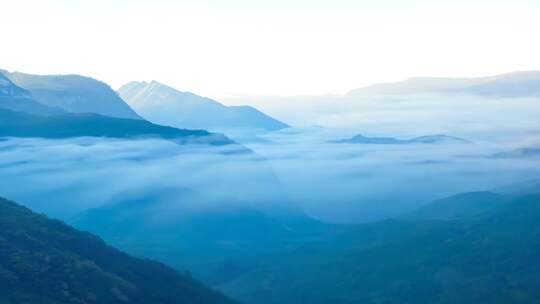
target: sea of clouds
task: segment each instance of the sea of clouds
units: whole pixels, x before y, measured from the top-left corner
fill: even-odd
[[[337,97],[297,98],[285,102],[277,100],[274,106],[275,113],[289,119],[284,122],[306,126],[265,133],[228,133],[254,153],[235,153],[227,147],[214,147],[203,145],[180,145],[171,141],[155,139],[131,139],[79,138],[58,140],[7,138],[0,141],[0,195],[57,218],[68,219],[88,209],[144,198],[156,199],[156,205],[166,205],[181,213],[217,206],[241,205],[264,210],[291,208],[328,222],[362,222],[397,216],[433,200],[461,192],[497,189],[540,178],[539,154],[531,153],[540,146],[540,100],[532,98],[522,99],[424,95],[420,96]],[[405,145],[336,144],[331,141],[352,137],[357,134],[368,136],[389,136],[403,139],[432,134],[444,134],[468,139],[470,144],[452,143]],[[533,148],[527,153],[512,153],[522,148]],[[186,196],[186,189],[197,195]]]

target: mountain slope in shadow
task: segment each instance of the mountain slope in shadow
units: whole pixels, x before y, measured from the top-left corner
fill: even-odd
[[[105,304],[126,303],[158,303],[223,304],[232,302],[220,294],[207,288],[187,275],[181,274],[162,264],[148,260],[137,259],[106,245],[101,239],[88,233],[78,231],[58,221],[48,219],[10,201],[0,199],[0,303],[31,303],[50,304],[73,303],[101,303]]]
[[[114,118],[95,114],[74,114],[70,113],[54,115],[34,115],[26,113],[0,109],[0,137],[32,137],[49,138],[92,137],[128,138],[147,137],[156,137],[171,140],[181,144],[190,143],[197,143],[215,145],[226,145],[235,143],[223,135],[212,133],[202,130],[188,130],[156,125],[143,120]]]
[[[345,304],[364,303],[535,303],[540,296],[540,234],[540,195],[517,198],[493,212],[457,220],[391,220],[358,226],[336,237],[323,242],[308,243],[293,250],[287,250],[279,254],[266,256],[259,261],[258,267],[218,286],[226,294],[241,301],[268,304],[305,302],[314,304],[335,303]]]

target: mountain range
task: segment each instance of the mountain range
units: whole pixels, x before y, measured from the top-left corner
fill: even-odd
[[[473,217],[484,216],[501,208],[502,208],[507,201],[506,197],[497,193],[486,191],[480,191],[476,192],[472,192],[456,194],[450,197],[438,200],[411,212],[403,217],[407,219],[426,220],[456,220]]]
[[[200,128],[219,131],[235,129],[263,130],[270,131],[287,128],[287,125],[265,114],[250,106],[226,106],[214,100],[196,95],[188,92],[182,92],[171,87],[157,82],[131,82],[121,87],[118,91],[119,95],[144,118],[156,123],[183,128]]]
[[[64,112],[61,109],[49,107],[38,102],[32,99],[30,92],[16,85],[8,78],[4,74],[0,72],[0,108],[5,109],[30,113],[37,114],[56,114]]]
[[[432,202],[411,213],[387,220],[355,225],[325,223],[296,210],[263,210],[214,198],[214,189],[202,187],[206,201],[190,190],[174,189],[169,196],[160,187],[157,195],[135,199],[118,196],[112,204],[84,211],[69,221],[74,227],[94,233],[129,254],[111,248],[97,237],[34,213],[12,202],[0,198],[0,303],[193,303],[231,303],[224,296],[207,288],[197,280],[243,303],[273,304],[439,303],[534,303],[540,296],[540,223],[540,197],[536,180],[500,193],[482,191],[459,194]],[[80,136],[125,138],[155,137],[181,143],[201,143],[221,146],[235,143],[223,135],[195,129],[247,129],[278,130],[288,126],[250,107],[227,107],[213,100],[177,90],[159,83],[130,83],[115,93],[108,85],[84,76],[45,76],[0,72],[0,137],[72,138]],[[397,84],[376,86],[350,94],[392,94],[443,93],[514,97],[535,97],[536,74],[531,72],[476,79],[416,79]],[[357,135],[333,143],[406,145],[413,144],[468,143],[465,139],[444,135],[429,135],[406,139]],[[497,157],[538,156],[538,149],[526,149]],[[164,262],[178,270],[191,269],[195,278],[155,262],[134,258],[128,254]],[[276,199],[270,206],[288,205]]]
[[[525,303],[537,297],[540,282],[529,279],[540,274],[540,261],[535,254],[540,246],[538,242],[538,224],[540,220],[540,199],[539,195],[508,196],[484,191],[460,194],[433,202],[399,218],[358,225],[326,224],[302,214],[272,214],[246,209],[217,209],[194,213],[183,213],[178,218],[158,219],[154,210],[164,210],[150,201],[131,202],[87,211],[72,220],[74,226],[92,231],[126,251],[157,259],[179,268],[188,268],[205,283],[244,303],[283,304],[304,302],[317,304],[336,303],[344,304],[363,303]],[[455,294],[456,289],[464,291]]]
[[[69,76],[39,76],[20,73],[8,73],[0,70],[0,137],[30,137],[53,138],[90,137],[131,138],[155,137],[174,141],[181,144],[192,143],[219,145],[235,144],[232,140],[221,134],[213,133],[203,130],[189,130],[157,125],[142,119],[107,85],[87,77],[73,75]],[[26,87],[15,84],[13,80]]]
[[[330,142],[337,143],[366,144],[391,144],[395,145],[410,144],[426,144],[449,143],[469,143],[469,141],[461,138],[445,135],[429,135],[417,137],[410,139],[399,139],[391,137],[367,137],[359,134],[351,138],[332,141]]]
[[[411,78],[400,82],[377,84],[351,91],[345,96],[349,97],[369,95],[398,95],[421,94],[466,94],[490,97],[536,97],[540,96],[540,71],[524,71],[504,74],[489,77],[469,78],[441,78],[427,77]]]
[[[66,112],[73,113],[93,113],[111,117],[137,119],[141,119],[139,115],[134,111],[119,97],[117,93],[106,84],[91,78],[78,75],[35,75],[18,72],[11,73],[0,69],[0,73],[11,80],[16,85],[22,88],[28,92],[30,97],[42,105],[61,109]]]
[[[344,233],[321,242],[314,242],[279,254],[266,256],[257,267],[218,287],[223,291],[234,298],[248,302],[268,304],[305,302],[314,304],[337,303],[344,304],[363,303],[533,303],[539,298],[540,282],[536,279],[540,274],[540,260],[537,253],[539,249],[540,196],[526,196],[513,199],[503,206],[481,216],[466,217],[454,220],[392,220],[357,226]]]
[[[116,92],[108,85],[92,78],[79,75],[38,75],[0,70],[0,108],[26,112],[34,114],[69,113],[86,114],[90,113],[117,118],[142,119],[138,112],[146,119],[154,123],[181,128],[213,130],[217,131],[232,130],[258,130],[271,131],[290,127],[250,106],[226,106],[216,101],[187,92],[182,92],[157,82],[131,82],[123,86]]]
[[[285,247],[318,238],[326,231],[330,231],[333,226],[313,219],[300,212],[284,211],[277,213],[240,205],[233,205],[229,202],[224,202],[213,207],[190,208],[185,206],[190,204],[193,199],[192,194],[188,193],[177,194],[166,203],[160,203],[159,197],[130,200],[84,211],[68,221],[73,226],[99,235],[112,244],[116,244],[122,249],[139,256],[152,257],[180,269],[190,269],[196,277],[204,278],[206,283],[214,284],[231,279],[236,273],[223,272],[214,274],[230,258],[242,257],[248,260],[258,255],[263,255],[278,251]],[[240,269],[247,270],[246,265],[241,265]],[[149,246],[150,242],[156,246]]]
[[[0,303],[34,303],[47,304],[70,303],[101,303],[105,304],[126,303],[145,303],[219,304],[234,303],[222,295],[207,288],[187,274],[180,273],[162,264],[148,260],[134,258],[105,244],[100,238],[85,232],[78,231],[59,221],[48,219],[14,203],[0,198]]]

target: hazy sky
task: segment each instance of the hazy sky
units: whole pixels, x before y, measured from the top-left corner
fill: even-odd
[[[540,40],[537,33],[540,28],[540,1],[536,0],[428,0],[380,0],[374,1],[350,0],[273,0],[263,1],[232,0],[226,1],[204,0],[0,0],[0,68],[36,73],[74,73],[88,75],[107,82],[115,87],[131,80],[158,80],[182,89],[216,97],[243,94],[281,95],[342,93],[357,87],[377,82],[398,80],[413,76],[481,76],[519,70],[540,69]]]

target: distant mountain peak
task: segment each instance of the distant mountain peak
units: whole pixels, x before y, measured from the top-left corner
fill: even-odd
[[[19,112],[23,112],[35,114],[56,114],[64,112],[57,108],[49,107],[38,102],[32,99],[30,92],[14,84],[6,75],[8,72],[0,69],[0,109],[5,109]]]
[[[249,129],[276,130],[287,128],[287,125],[249,106],[226,106],[212,99],[196,95],[190,92],[184,92],[154,80],[149,82],[130,82],[118,89],[118,94],[139,113],[148,120],[161,124],[170,125],[182,128],[200,128],[220,131],[232,129]]]
[[[383,83],[373,85],[353,90],[346,96],[383,95],[418,94],[464,94],[481,96],[504,97],[536,97],[540,96],[540,71],[516,71],[503,74],[485,77],[463,78],[437,77],[417,77],[409,78],[399,82]]]
[[[440,134],[428,135],[416,137],[409,139],[399,139],[392,137],[367,137],[361,134],[359,134],[350,138],[333,141],[330,142],[337,143],[366,144],[392,144],[396,145],[411,144],[427,144],[450,143],[470,143],[470,141],[462,138]]]
[[[0,97],[9,97],[28,98],[30,97],[30,93],[26,90],[17,86],[6,76],[4,74],[2,70],[0,70]]]
[[[94,113],[118,118],[141,119],[118,95],[110,86],[103,82],[89,77],[78,75],[35,75],[18,72],[4,72],[5,76],[16,85],[28,91],[34,100],[46,106],[58,108],[68,112],[77,113]]]

